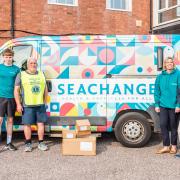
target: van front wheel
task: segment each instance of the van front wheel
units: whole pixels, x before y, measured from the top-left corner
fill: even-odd
[[[130,147],[134,147],[134,148],[138,147],[142,147],[147,143],[151,136],[151,129],[150,125],[146,119],[146,117],[139,113],[135,112],[130,112],[120,116],[115,125],[115,127],[114,129],[116,138],[119,142],[125,146]]]

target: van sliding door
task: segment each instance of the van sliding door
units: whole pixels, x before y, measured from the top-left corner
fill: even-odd
[[[42,68],[45,73],[46,77],[52,82],[52,92],[48,94],[50,95],[48,107],[47,111],[50,116],[51,122],[49,123],[54,126],[71,125],[75,125],[75,120],[80,119],[89,119],[94,131],[106,131],[106,78],[105,80],[106,72],[106,41],[100,36],[67,36],[65,37],[58,37],[58,40],[52,39],[52,42],[50,39],[42,42],[41,63]]]

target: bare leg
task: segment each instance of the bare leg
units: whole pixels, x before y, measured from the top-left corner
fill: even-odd
[[[30,140],[31,138],[31,125],[24,125],[24,132],[25,138],[26,140]]]
[[[4,117],[0,117],[0,142],[1,140],[1,127],[2,129],[1,125],[2,127],[3,118]]]
[[[179,149],[180,147],[180,125],[179,123],[178,130],[178,142],[177,143]]]
[[[44,123],[37,123],[38,129],[38,137],[39,141],[43,140],[44,138]]]
[[[47,144],[46,146],[43,142],[44,138],[44,128],[45,130],[44,126],[45,128],[44,123],[37,123],[38,127],[38,138],[39,142],[38,149],[42,150],[40,151],[44,151],[48,150]]]
[[[8,117],[7,122],[7,144],[11,143],[13,130],[13,117]]]

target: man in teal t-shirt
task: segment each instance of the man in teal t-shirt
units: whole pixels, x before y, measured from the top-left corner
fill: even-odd
[[[4,117],[7,116],[7,144],[4,149],[8,149],[13,151],[18,149],[12,144],[12,140],[13,122],[13,118],[15,114],[16,106],[14,98],[14,85],[16,76],[19,72],[20,71],[18,67],[14,65],[13,64],[13,58],[14,52],[10,49],[6,49],[3,53],[3,60],[4,60],[3,64],[0,64],[0,136],[1,134],[1,127],[3,120]]]

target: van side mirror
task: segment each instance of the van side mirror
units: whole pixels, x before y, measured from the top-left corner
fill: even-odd
[[[157,70],[160,71],[163,69],[163,49],[160,47],[158,47],[157,52]]]
[[[48,92],[51,92],[52,90],[52,82],[50,80],[46,80],[46,81]]]

